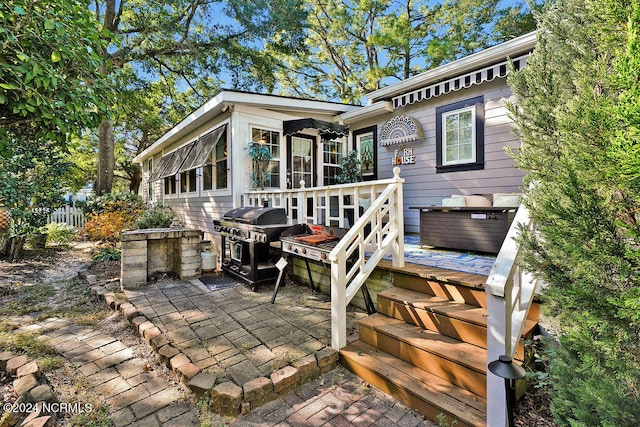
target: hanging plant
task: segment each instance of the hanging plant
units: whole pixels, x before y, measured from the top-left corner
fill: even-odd
[[[254,142],[249,142],[247,147],[245,149],[247,150],[252,162],[251,185],[254,190],[259,188],[264,190],[265,186],[270,180],[271,175],[269,171],[269,164],[272,159],[271,149],[266,145]]]

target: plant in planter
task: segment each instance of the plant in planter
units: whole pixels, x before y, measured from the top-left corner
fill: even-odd
[[[270,180],[269,164],[272,159],[272,154],[270,148],[267,146],[259,143],[249,142],[247,147],[245,148],[248,152],[249,155],[252,160],[252,166],[251,181],[252,189],[260,189],[264,190],[265,186]]]
[[[341,173],[335,176],[336,182],[340,184],[353,183],[362,181],[362,166],[357,150],[352,150],[342,159],[341,168]]]

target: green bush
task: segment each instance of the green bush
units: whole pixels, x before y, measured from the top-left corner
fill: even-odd
[[[128,192],[113,192],[97,197],[89,199],[86,203],[84,210],[85,215],[89,217],[106,212],[125,212],[133,215],[136,217],[144,210],[145,204],[141,197],[135,194]]]
[[[44,230],[47,235],[47,242],[52,242],[59,245],[66,245],[73,240],[77,233],[77,230],[73,227],[67,224],[59,223],[48,223],[44,228]]]
[[[145,210],[133,226],[136,229],[169,228],[176,217],[175,212],[169,207],[164,207],[157,205]]]
[[[91,259],[102,262],[113,261],[117,261],[121,259],[121,250],[115,247],[109,246],[110,247],[105,247],[101,249],[91,257],[93,258]]]

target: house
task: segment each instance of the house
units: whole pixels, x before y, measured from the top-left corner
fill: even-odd
[[[525,66],[527,54],[535,44],[535,33],[530,33],[368,94],[368,105],[362,106],[226,90],[221,91],[179,123],[134,159],[143,169],[142,195],[146,200],[172,207],[184,219],[187,226],[204,230],[208,238],[214,238],[212,220],[227,211],[243,204],[243,193],[252,189],[251,176],[252,164],[247,151],[248,142],[267,144],[273,156],[266,189],[297,189],[302,179],[306,188],[334,184],[341,158],[351,150],[358,150],[362,163],[364,181],[391,178],[394,166],[400,166],[405,180],[404,195],[405,230],[409,233],[419,233],[419,213],[409,207],[439,205],[450,196],[518,192],[523,173],[515,167],[515,162],[505,151],[505,147],[517,149],[519,145],[504,104],[514,100],[505,79],[511,59],[516,69]]]
[[[505,240],[491,274],[465,285],[458,275],[452,280],[420,276],[408,277],[404,267],[404,233],[420,233],[422,211],[448,204],[461,211],[461,204],[487,209],[518,205],[495,203],[519,191],[523,175],[505,149],[519,147],[505,104],[516,101],[505,80],[510,71],[526,67],[526,58],[536,44],[536,33],[530,33],[368,94],[368,105],[360,106],[223,90],[134,159],[143,166],[143,195],[147,200],[173,207],[189,226],[204,230],[208,238],[218,239],[211,221],[233,208],[267,205],[285,207],[290,225],[303,222],[350,229],[324,260],[331,265],[327,278],[331,300],[332,344],[346,367],[436,421],[442,414],[446,423],[458,420],[461,425],[505,425],[505,390],[501,379],[487,373],[487,362],[503,355],[522,357],[521,335],[535,326],[537,309],[530,311],[538,281],[517,265],[518,247],[510,234]],[[381,310],[360,322],[360,340],[347,343],[345,309],[387,252],[392,254],[391,270],[373,296]],[[272,155],[266,188],[252,188],[252,161],[246,149],[251,142],[268,148]],[[364,182],[340,185],[334,183],[341,158],[353,149],[360,154]],[[513,222],[529,225],[526,208],[520,208]],[[489,215],[472,213],[472,219],[488,219]],[[460,233],[458,227],[443,230],[450,234]],[[437,348],[422,348],[434,342]]]

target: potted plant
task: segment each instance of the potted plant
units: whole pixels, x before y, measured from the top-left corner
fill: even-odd
[[[353,183],[362,181],[362,166],[357,150],[353,150],[348,153],[342,160],[341,166],[341,173],[335,176],[336,182],[340,184]]]
[[[264,190],[265,186],[268,182],[270,180],[269,163],[272,159],[272,155],[268,146],[254,142],[250,142],[246,148],[247,151],[252,160],[252,168],[251,179],[252,189],[260,189]]]

